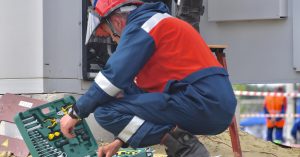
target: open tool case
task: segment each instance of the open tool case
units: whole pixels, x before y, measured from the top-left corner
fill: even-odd
[[[75,103],[75,99],[71,96],[69,96],[64,98],[33,108],[21,113],[19,113],[15,116],[14,120],[28,148],[30,152],[33,157],[97,157],[96,153],[98,146],[85,120],[81,120],[76,126],[74,130],[76,137],[71,139],[64,137],[60,130],[60,125],[59,121],[67,112],[70,107]]]

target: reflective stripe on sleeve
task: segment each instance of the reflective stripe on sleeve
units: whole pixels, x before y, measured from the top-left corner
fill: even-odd
[[[109,95],[113,97],[121,91],[119,88],[114,85],[100,72],[99,72],[95,79],[96,84],[104,91]]]
[[[154,15],[143,24],[141,28],[145,30],[148,33],[162,20],[169,17],[173,17],[172,16],[166,13],[162,14],[163,13],[157,13]]]
[[[120,138],[122,141],[127,142],[132,136],[139,128],[144,122],[144,120],[136,116],[134,116],[132,120],[128,123],[126,127],[119,133],[118,138]]]

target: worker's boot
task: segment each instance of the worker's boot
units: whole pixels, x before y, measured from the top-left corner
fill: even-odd
[[[197,137],[186,131],[179,128],[177,128],[174,130],[167,134],[164,140],[163,144],[167,147],[166,152],[168,156],[169,157],[209,157],[209,153],[202,143],[199,141]]]

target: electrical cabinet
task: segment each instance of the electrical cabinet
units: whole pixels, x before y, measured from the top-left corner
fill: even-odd
[[[225,21],[248,20],[256,20],[275,19],[279,19],[287,17],[287,4],[288,0],[209,0],[208,3],[208,20],[211,21]]]
[[[82,10],[82,35],[83,39],[82,44],[82,75],[84,80],[93,80],[96,76],[98,73],[104,66],[110,55],[112,54],[116,47],[116,43],[112,42],[111,38],[92,37],[87,45],[83,44],[85,43],[85,38],[88,14],[87,13],[88,7],[92,6],[91,5],[90,1],[83,1]]]
[[[208,44],[225,44],[229,47],[225,49],[228,69],[232,83],[295,83],[299,82],[300,78],[299,68],[300,64],[300,49],[299,45],[300,35],[299,23],[300,15],[298,10],[299,0],[244,0],[205,0],[204,3],[207,9],[200,23],[201,34]]]

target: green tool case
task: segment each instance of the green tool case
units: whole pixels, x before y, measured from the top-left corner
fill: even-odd
[[[74,133],[77,137],[70,139],[64,137],[60,130],[60,120],[67,112],[70,107],[76,102],[72,95],[64,98],[33,108],[21,113],[19,113],[15,116],[14,120],[29,150],[32,156],[33,157],[97,157],[96,153],[98,146],[85,120],[81,120],[74,129]]]

